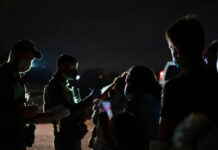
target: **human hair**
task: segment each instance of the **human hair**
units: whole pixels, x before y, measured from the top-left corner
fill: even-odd
[[[158,82],[156,77],[152,70],[146,67],[142,66],[138,65],[140,66],[134,66],[129,69],[128,80],[127,82],[130,83],[133,88],[140,92],[146,92],[157,93],[155,94],[160,95],[161,90],[161,86],[160,85]]]
[[[182,17],[175,23],[166,30],[166,38],[169,42],[169,39],[175,47],[179,50],[179,52],[183,54],[183,56],[190,60],[195,59],[202,58],[202,54],[205,46],[205,35],[204,30],[201,24],[197,18],[193,15],[187,15]]]
[[[125,87],[125,79],[126,77],[121,75],[116,77],[115,76],[113,83],[113,84],[117,85],[115,86],[117,91],[123,92],[123,91]]]
[[[210,60],[213,61],[214,61],[214,64],[216,60],[218,56],[217,57],[218,51],[218,40],[214,40],[216,41],[212,41],[206,51],[207,57],[210,57],[214,59],[215,60]]]
[[[76,64],[78,61],[73,57],[69,55],[63,54],[61,55],[60,55],[57,61],[57,65],[59,68],[60,65],[74,63]]]
[[[193,113],[186,117],[184,121],[180,123],[175,131],[173,139],[174,147],[178,149],[186,149],[195,150],[202,147],[205,144],[209,142],[206,140],[208,136],[209,135],[215,131],[214,129],[217,129],[215,124],[214,123],[209,117],[203,114],[199,113]],[[209,145],[207,145],[207,147],[212,147]],[[214,144],[212,141],[209,143]],[[217,134],[216,137],[217,139]]]

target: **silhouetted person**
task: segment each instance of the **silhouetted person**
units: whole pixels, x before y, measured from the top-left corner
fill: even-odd
[[[112,89],[110,93],[111,97],[110,101],[111,103],[111,110],[113,115],[118,114],[116,113],[122,112],[125,106],[127,101],[124,95],[125,81],[127,74],[128,73],[123,73],[123,74],[115,78],[113,82],[114,84],[114,86],[113,91]]]
[[[148,141],[157,139],[158,135],[158,128],[160,113],[160,109],[161,105],[160,103],[161,91],[161,87],[158,82],[154,73],[149,69],[143,66],[137,66],[130,68],[126,80],[126,84],[125,88],[124,93],[129,102],[127,104],[126,112],[133,113],[140,124],[143,130],[141,131],[143,134],[145,141],[150,140]]]
[[[210,68],[216,72],[217,72],[217,68],[216,64],[217,66],[218,52],[218,41],[216,40],[217,41],[213,41],[212,44],[211,42],[209,46],[204,53],[204,58],[206,61],[206,62]]]
[[[0,149],[21,150],[25,150],[26,146],[30,146],[33,144],[34,136],[34,130],[36,126],[32,125],[28,127],[27,123],[34,117],[36,116],[37,112],[37,107],[30,107],[26,106],[27,100],[25,96],[26,91],[25,82],[22,78],[22,74],[27,73],[31,68],[32,61],[36,58],[40,58],[41,54],[37,50],[34,43],[31,41],[26,40],[22,40],[17,42],[12,48],[7,62],[6,62],[0,66],[0,101],[1,99],[0,112],[1,121],[0,128],[0,133],[2,137],[0,144]]]
[[[110,135],[114,146],[113,145],[113,150],[148,150],[149,145],[149,141],[142,138],[141,134],[145,134],[141,132],[141,128],[140,123],[136,116],[134,114],[126,113],[128,112],[123,112],[115,115],[114,115],[110,121],[109,130]]]
[[[218,142],[217,144],[218,138],[218,129],[216,125],[206,116],[201,114],[194,114],[194,113],[189,116],[181,123],[180,123],[175,132],[173,140],[173,147],[175,150],[179,149],[188,150],[217,150],[218,148]]]
[[[86,126],[84,122],[84,112],[87,107],[92,104],[93,96],[91,94],[83,100],[78,100],[78,96],[75,95],[75,89],[73,86],[69,86],[68,81],[71,80],[75,80],[77,74],[78,62],[76,59],[69,55],[61,55],[57,61],[57,70],[49,82],[46,86],[44,92],[44,110],[48,110],[58,105],[62,105],[70,110],[70,116],[66,118],[61,120],[60,123],[54,122],[55,144],[55,150],[81,150],[81,141],[84,136],[87,132]],[[78,103],[76,102],[81,101]]]
[[[115,78],[112,84],[108,85],[109,86],[107,90],[103,93],[101,99],[98,104],[99,105],[94,106],[93,111],[92,120],[95,126],[93,130],[92,134],[89,140],[89,147],[94,149],[95,150],[106,150],[111,148],[110,145],[110,140],[109,142],[107,136],[108,126],[108,121],[104,123],[104,119],[105,120],[113,115],[123,111],[125,105],[127,101],[124,95],[125,79],[125,74],[124,74]],[[103,104],[104,106],[104,103],[108,104],[108,110],[105,110]],[[108,116],[105,117],[105,112]]]
[[[172,26],[166,31],[166,38],[173,57],[178,66],[181,70],[181,73],[174,79],[166,83],[163,92],[163,106],[161,114],[160,134],[160,138],[161,142],[170,144],[173,133],[177,125],[187,116],[192,112],[197,112],[208,115],[210,119],[217,119],[217,109],[215,104],[218,99],[217,90],[217,75],[206,66],[202,58],[202,54],[204,49],[205,41],[205,37],[203,28],[200,23],[197,19],[191,16],[185,16],[180,19]]]

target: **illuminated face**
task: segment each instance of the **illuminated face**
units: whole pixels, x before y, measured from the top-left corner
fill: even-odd
[[[171,51],[172,58],[174,61],[175,57],[175,48],[171,41],[169,39],[168,42],[168,46]]]
[[[126,85],[125,83],[124,94],[127,99],[128,100],[130,100],[128,101],[132,100],[132,92],[131,83],[129,83],[129,75],[127,75],[125,81]]]
[[[72,64],[68,64],[66,74],[67,79],[70,80],[75,80],[77,77],[77,75],[78,63],[70,63]]]
[[[73,63],[69,65],[69,70],[78,70],[78,64],[79,66],[78,61],[77,63]]]
[[[127,75],[125,81],[124,94],[125,96],[128,90],[129,85],[128,82],[128,76],[130,75]]]
[[[171,49],[171,54],[173,62],[175,63],[176,67],[179,67],[179,59],[178,55],[179,57],[178,51],[171,41],[172,40],[168,40],[168,44],[170,51]]]
[[[27,53],[20,54],[18,60],[19,58],[18,69],[20,73],[24,73],[30,71],[30,69],[31,69],[34,58],[34,54],[31,52],[25,52]]]

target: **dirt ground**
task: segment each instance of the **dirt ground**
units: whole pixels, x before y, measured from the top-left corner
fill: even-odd
[[[41,124],[37,125],[35,133],[35,141],[33,147],[26,149],[29,150],[54,150],[54,146],[53,142],[54,138],[53,133],[53,128],[52,124]],[[91,133],[93,126],[92,122],[89,120],[85,122],[88,126],[89,131],[83,139],[82,142],[82,150],[89,150],[88,146],[88,142],[87,142],[91,134]]]

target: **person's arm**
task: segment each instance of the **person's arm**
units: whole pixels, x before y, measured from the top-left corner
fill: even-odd
[[[170,84],[172,83],[167,83],[164,88],[163,91],[162,98],[163,104],[161,112],[160,122],[159,129],[159,140],[161,143],[170,144],[173,134],[175,126],[176,114],[176,110],[178,106],[176,103],[177,100],[174,95],[174,90],[173,85]]]
[[[103,137],[105,141],[106,146],[111,149],[112,149],[113,145],[113,142],[110,135],[109,130],[109,118],[107,114],[107,112],[100,112],[99,115],[99,120],[98,124],[99,122],[99,127],[101,128]]]
[[[29,107],[25,107],[24,104],[26,100],[25,101],[25,97],[21,97],[22,93],[18,93],[18,92],[22,92],[22,90],[18,90],[15,88],[18,88],[15,83],[8,81],[10,83],[6,84],[7,83],[3,84],[5,82],[1,82],[0,90],[1,94],[2,97],[0,98],[2,99],[0,109],[0,113],[1,119],[7,122],[12,122],[19,119],[19,118],[23,117],[24,120],[28,120],[36,116],[37,112],[37,108]],[[7,82],[7,81],[8,80],[4,81]],[[20,99],[19,97],[20,95]]]
[[[72,104],[69,108],[72,113],[71,117],[76,118],[84,113],[87,108],[93,104],[93,100],[97,97],[98,97],[98,94],[95,94],[99,92],[95,91],[92,91],[89,95],[84,98],[83,99],[82,101],[76,104]]]
[[[73,113],[73,116],[76,117],[82,114],[88,107],[92,105],[94,100],[100,96],[100,92],[97,88],[96,90],[93,90],[89,95],[84,98],[83,99],[82,101],[76,104],[72,104],[69,108]]]
[[[72,104],[73,103],[70,95],[69,91],[67,91],[67,89],[60,84],[52,84],[51,82],[51,85],[47,85],[44,90],[43,96],[44,106],[44,111],[46,111],[50,109],[59,105],[63,105],[65,107],[69,109],[69,108]]]
[[[95,138],[97,134],[96,133],[96,126],[95,126],[92,131],[92,133],[88,141],[88,147],[92,149],[94,148],[95,142]]]
[[[49,111],[47,110],[51,108],[52,108],[52,103],[50,99],[48,85],[46,85],[43,91],[43,112]]]
[[[165,120],[162,116],[160,119],[159,132],[159,141],[162,143],[169,144],[171,139],[170,137],[173,135],[171,135],[172,133],[172,128],[174,127],[173,124],[174,124],[172,120],[166,119]]]

